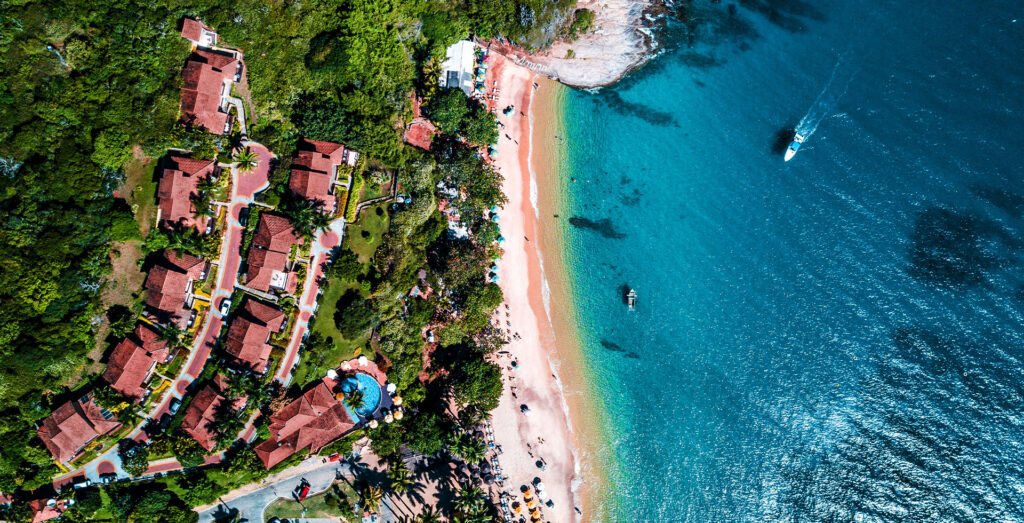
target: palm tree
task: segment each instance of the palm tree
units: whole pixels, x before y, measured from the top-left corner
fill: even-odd
[[[354,389],[346,394],[344,401],[350,408],[357,411],[363,408],[365,404],[364,393],[358,389]]]
[[[378,510],[383,499],[383,491],[380,487],[374,486],[366,486],[360,493],[363,508],[372,512],[374,512]]]
[[[303,199],[301,200],[288,200],[282,207],[282,211],[288,218],[297,234],[307,238],[312,239],[318,231],[329,229],[332,217],[323,211],[323,205],[320,201],[307,200]]]
[[[390,482],[390,487],[392,491],[400,495],[405,494],[413,486],[414,481],[408,468],[401,464],[397,464],[388,471],[388,475]]]
[[[160,340],[165,341],[173,348],[188,347],[191,343],[192,335],[181,329],[174,323],[169,323],[161,330],[158,336]]]
[[[425,511],[418,515],[417,515],[415,519],[416,523],[440,523],[440,518],[439,514],[435,511],[433,507],[427,507]]]
[[[457,511],[465,515],[477,515],[483,512],[484,508],[484,492],[478,487],[467,483],[463,483],[460,489],[456,494],[454,505]]]
[[[259,165],[258,155],[247,147],[236,153],[233,159],[237,167],[240,172],[250,172]]]

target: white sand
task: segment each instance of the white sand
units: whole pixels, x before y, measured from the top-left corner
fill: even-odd
[[[499,113],[499,119],[505,126],[500,132],[497,166],[505,179],[503,189],[509,201],[500,213],[500,226],[506,241],[498,272],[508,309],[501,305],[498,312],[501,324],[520,336],[505,347],[513,356],[497,358],[503,369],[507,386],[492,419],[496,442],[504,450],[499,459],[506,478],[505,488],[521,503],[520,486],[530,484],[536,476],[545,483],[547,495],[556,505],[552,508],[544,507],[544,521],[565,522],[577,520],[573,482],[577,476],[572,434],[561,390],[552,370],[551,358],[555,357],[554,334],[543,304],[541,292],[542,277],[536,242],[525,239],[538,237],[536,215],[529,197],[530,173],[529,164],[531,139],[529,125],[529,108],[535,74],[493,54],[494,61],[489,76],[497,79],[501,90],[497,107],[515,106],[515,111],[507,117]],[[509,370],[512,358],[519,362],[519,370]],[[539,458],[546,463],[544,472],[535,465]],[[530,408],[530,414],[522,414],[519,407],[524,404]],[[512,398],[511,385],[518,388],[517,398]]]

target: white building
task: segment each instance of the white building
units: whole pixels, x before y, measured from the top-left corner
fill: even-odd
[[[468,96],[472,96],[474,85],[475,45],[470,40],[462,40],[449,47],[446,52],[446,60],[442,63],[440,79],[440,85],[444,88],[461,88]]]

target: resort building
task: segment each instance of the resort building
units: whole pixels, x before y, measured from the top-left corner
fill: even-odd
[[[435,125],[422,115],[421,102],[418,96],[413,96],[413,119],[406,129],[402,139],[407,143],[424,150],[429,151],[432,143],[433,137],[436,132]]]
[[[29,507],[33,515],[32,523],[40,523],[60,518],[66,509],[74,504],[74,499],[62,500],[54,498],[47,499],[43,498],[34,500],[29,503]]]
[[[232,322],[227,334],[225,349],[240,365],[249,369],[258,374],[264,374],[268,369],[272,347],[269,342],[271,335],[280,331],[285,324],[286,315],[281,309],[263,303],[248,297],[242,309]]]
[[[172,323],[182,329],[189,328],[193,318],[191,308],[195,297],[192,292],[193,282],[205,279],[209,263],[192,255],[169,250],[165,250],[150,271],[146,279],[146,304],[154,318],[161,323]]]
[[[183,80],[181,103],[181,110],[187,122],[204,127],[213,134],[228,134],[231,129],[230,107],[231,85],[241,80],[243,64],[238,57],[225,51],[216,51],[199,48],[187,61],[182,74]]]
[[[121,426],[112,413],[97,406],[89,394],[78,399],[66,402],[53,411],[49,417],[45,418],[37,429],[37,434],[58,462],[67,463],[79,454],[85,446],[98,437],[112,432]]]
[[[446,58],[441,66],[440,85],[444,88],[461,88],[468,96],[472,96],[474,87],[475,45],[470,40],[462,40],[449,47],[446,52]]]
[[[193,201],[199,194],[199,183],[215,173],[216,163],[212,160],[201,160],[171,155],[164,162],[157,191],[158,209],[158,222],[161,227],[167,229],[194,228],[201,233],[208,233],[209,216],[197,216]]]
[[[261,213],[247,259],[246,285],[261,292],[268,292],[273,289],[293,295],[297,288],[297,276],[293,269],[296,262],[291,260],[292,245],[301,245],[304,241],[295,232],[287,218],[269,213]]]
[[[291,192],[300,197],[322,203],[327,214],[337,210],[337,198],[333,193],[332,187],[338,182],[338,167],[342,165],[354,166],[358,158],[358,153],[336,143],[303,139],[299,144],[299,152],[293,163],[289,184]]]
[[[142,400],[150,393],[143,385],[152,375],[158,363],[166,363],[170,355],[167,341],[160,339],[159,333],[147,324],[140,322],[133,333],[120,342],[112,352],[103,378],[119,393],[138,402]]]
[[[300,450],[306,449],[311,453],[315,453],[328,444],[353,429],[355,425],[341,402],[332,390],[334,384],[333,380],[324,379],[300,397],[270,417],[270,437],[255,448],[256,454],[268,469],[279,463]]]
[[[194,46],[205,47],[213,47],[217,45],[218,39],[218,35],[213,29],[206,26],[197,20],[189,18],[184,18],[182,27],[181,36],[192,42]]]
[[[205,385],[195,396],[184,414],[181,428],[206,450],[211,451],[216,447],[215,434],[216,436],[215,426],[219,415],[224,408],[236,411],[243,409],[247,402],[247,396],[241,396],[232,401],[224,396],[228,388],[228,380],[222,375],[217,375],[212,382]]]

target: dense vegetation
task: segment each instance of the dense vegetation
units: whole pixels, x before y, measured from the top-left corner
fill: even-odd
[[[100,296],[111,282],[111,243],[139,239],[138,209],[123,200],[126,162],[160,157],[168,146],[192,149],[197,156],[212,158],[222,139],[177,124],[181,69],[189,51],[179,34],[181,17],[194,15],[218,30],[224,44],[245,50],[249,89],[239,94],[253,103],[250,135],[286,159],[300,137],[343,141],[400,174],[403,189],[415,198],[392,216],[390,230],[368,265],[337,264],[332,277],[340,282],[357,280],[364,299],[354,301],[352,332],[373,330],[398,382],[408,393],[414,415],[378,435],[385,454],[390,441],[411,440],[423,451],[435,450],[442,425],[446,434],[455,421],[442,411],[414,408],[424,400],[451,396],[473,413],[486,409],[500,384],[481,357],[495,346],[485,320],[501,293],[483,280],[497,229],[482,217],[470,223],[475,240],[451,241],[444,233],[444,217],[436,212],[436,183],[441,180],[466,186],[469,198],[457,203],[468,217],[501,203],[500,178],[464,144],[447,139],[429,156],[402,146],[399,132],[409,117],[412,90],[431,91],[437,80],[432,74],[448,45],[469,35],[505,38],[527,46],[543,45],[565,19],[572,0],[349,0],[325,2],[213,0],[185,3],[71,1],[58,3],[27,0],[0,6],[0,331],[0,492],[31,489],[47,483],[57,470],[35,434],[34,425],[91,380],[85,366],[101,358],[95,351],[98,326],[113,320],[116,335],[129,331],[133,322],[130,311],[106,312]],[[476,144],[493,141],[486,114],[462,99],[448,130],[459,130]],[[422,329],[431,324],[441,327],[435,366],[455,369],[425,386],[417,380],[423,361]],[[206,255],[216,246],[187,234],[153,233],[142,244],[146,251],[171,246]],[[398,303],[393,296],[414,286],[418,269],[429,268],[431,285],[450,290],[442,297]],[[146,520],[148,498],[117,501],[114,488],[101,497],[118,506],[115,520]],[[241,450],[224,470],[250,470],[252,451]],[[187,460],[189,449],[171,443],[172,451]],[[271,182],[279,189],[286,175],[274,174]],[[175,506],[176,501],[160,499],[151,506]]]

